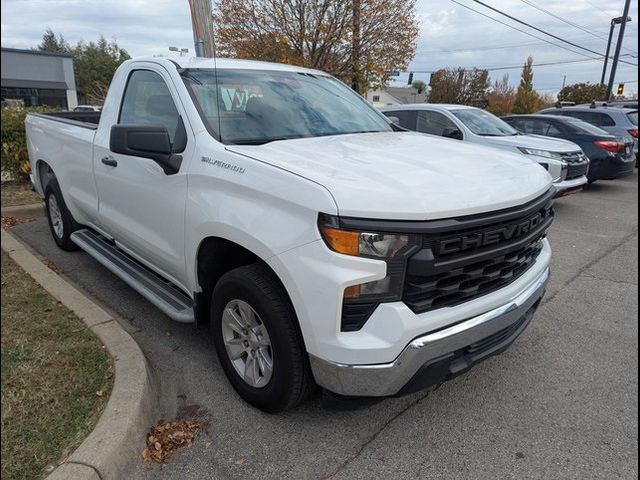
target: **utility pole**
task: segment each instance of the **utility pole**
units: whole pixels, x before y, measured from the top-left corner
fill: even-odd
[[[197,57],[215,57],[215,50],[213,30],[213,20],[211,4],[211,0],[188,0],[192,21],[193,35],[194,39],[195,51]]]
[[[562,88],[563,90],[566,84],[566,75],[563,76]]]
[[[626,0],[622,17],[621,25],[619,33],[613,60],[612,67],[609,79],[606,96],[605,100],[608,101],[610,99],[611,95],[619,58],[622,46],[626,24],[628,21],[628,14],[630,6],[630,0]]]
[[[609,33],[606,51],[604,61],[600,84],[604,85],[610,50],[612,38],[615,26],[616,25],[622,23],[623,17],[616,17],[611,20]],[[627,22],[631,21],[631,17],[627,17]]]
[[[352,59],[351,57],[352,65],[352,89],[357,93],[361,93],[361,74],[360,70],[361,44],[360,21],[361,5],[361,0],[352,0]]]

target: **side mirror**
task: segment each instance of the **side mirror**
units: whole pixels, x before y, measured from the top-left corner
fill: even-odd
[[[461,131],[459,129],[455,128],[447,128],[443,130],[442,136],[445,137],[450,138],[458,140],[463,140],[463,135]]]
[[[166,174],[174,174],[178,172],[182,160],[182,156],[172,152],[172,147],[167,129],[161,125],[118,124],[111,127],[110,138],[110,150],[115,153],[152,159],[162,167]]]
[[[400,120],[398,117],[394,116],[391,116],[387,117],[390,123],[396,125],[400,125]]]

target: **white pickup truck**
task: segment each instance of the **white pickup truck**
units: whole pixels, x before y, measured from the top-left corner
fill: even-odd
[[[553,218],[551,177],[545,169],[520,155],[400,130],[339,81],[323,72],[293,66],[236,60],[146,58],[127,61],[116,71],[102,112],[27,115],[26,125],[33,184],[45,201],[52,237],[63,250],[81,248],[176,321],[209,324],[217,353],[228,379],[243,399],[270,413],[293,407],[318,385],[340,397],[401,395],[448,380],[509,346],[529,323],[547,285],[551,252],[545,233]]]

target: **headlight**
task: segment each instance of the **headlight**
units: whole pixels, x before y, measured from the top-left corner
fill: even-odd
[[[406,257],[417,249],[419,237],[408,234],[347,230],[341,227],[338,217],[320,213],[318,221],[319,229],[326,244],[331,250],[342,254],[376,259],[385,261],[387,265],[387,273],[383,279],[347,287],[344,292],[345,301],[379,302],[400,300],[402,295],[402,287],[404,280]]]
[[[556,152],[554,152],[543,150],[529,148],[523,147],[518,147],[518,150],[525,154],[543,157],[557,160],[561,160],[562,158],[560,154]]]

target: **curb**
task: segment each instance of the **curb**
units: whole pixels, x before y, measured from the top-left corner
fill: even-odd
[[[25,205],[6,207],[1,207],[1,215],[6,216],[20,218],[30,218],[42,216],[44,215],[44,203],[41,203]]]
[[[2,249],[39,284],[56,299],[78,316],[106,347],[114,361],[115,369],[113,388],[107,404],[94,429],[73,453],[48,476],[45,480],[123,479],[128,465],[138,459],[147,430],[151,423],[153,392],[145,358],[138,345],[113,317],[83,293],[41,262],[27,247],[8,231],[1,229]]]

